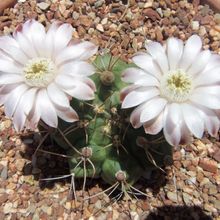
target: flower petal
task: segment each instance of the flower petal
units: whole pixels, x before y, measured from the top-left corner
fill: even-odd
[[[190,100],[193,102],[197,103],[197,104],[205,106],[212,109],[219,109],[220,103],[220,98],[216,97],[215,95],[204,93],[195,93],[190,96]]]
[[[66,94],[62,91],[61,90],[55,83],[51,83],[47,88],[47,92],[50,99],[53,103],[61,108],[65,108],[63,109],[69,108],[70,105],[69,100]]]
[[[156,42],[151,42],[147,44],[146,43],[146,48],[149,53],[150,53],[154,60],[160,67],[163,73],[163,74],[167,73],[169,68],[168,61],[165,51],[165,50],[160,43]]]
[[[192,35],[187,41],[184,47],[183,54],[180,63],[180,68],[187,70],[192,63],[193,63],[200,51],[202,47],[202,42],[201,38],[197,35]]]
[[[75,98],[79,99],[80,100],[90,100],[94,99],[94,91],[91,87],[86,84],[82,82],[78,81],[78,82],[75,87],[71,88],[63,88],[64,91],[68,94]]]
[[[13,61],[6,60],[0,59],[0,70],[1,72],[10,73],[18,74],[22,74],[23,71],[21,66],[18,65]]]
[[[67,46],[70,41],[72,37],[73,29],[71,25],[69,24],[62,24],[56,31],[56,33],[54,37],[54,48],[55,46],[54,50],[56,50],[53,52],[57,53],[61,51],[61,50]]]
[[[142,126],[143,123],[140,122],[140,116],[142,112],[145,107],[145,103],[139,106],[133,110],[130,116],[130,121],[132,125],[134,128],[138,128]]]
[[[196,59],[192,64],[188,70],[187,73],[193,75],[200,74],[202,72],[209,61],[211,54],[212,53],[208,50],[203,50],[205,51],[201,51],[197,56]]]
[[[162,74],[159,68],[155,63],[153,59],[149,54],[146,54],[142,53],[144,54],[134,56],[132,60],[133,60],[133,61],[136,65],[144,70],[148,73],[154,76],[159,79],[160,79],[160,78]]]
[[[56,60],[57,65],[59,65],[63,63],[64,62],[68,62],[68,61],[77,59],[82,60],[86,60],[92,56],[97,52],[98,47],[93,44],[93,43],[85,41],[86,42],[78,43],[79,44],[69,46],[63,50],[60,54],[57,55]]]
[[[188,128],[191,132],[194,135],[198,138],[202,138],[202,136],[204,132],[204,122],[198,111],[196,107],[193,106],[186,103],[183,103],[181,106],[182,111],[184,119],[185,122]]]
[[[28,60],[26,55],[20,50],[19,46],[15,40],[12,37],[8,36],[3,36],[1,37],[0,38],[0,49],[2,49],[6,54],[6,55],[12,59],[16,60],[17,62],[21,64],[25,64],[27,61]]]
[[[178,68],[179,63],[183,52],[183,41],[173,37],[172,37],[168,39],[167,44],[167,52],[169,64],[170,70],[174,70]]]
[[[55,55],[54,50],[54,37],[56,34],[57,29],[58,29],[61,24],[59,21],[54,21],[50,26],[47,32],[45,37],[44,52],[44,56],[50,58],[54,58]]]
[[[194,90],[194,94],[206,94],[213,95],[219,98],[220,98],[220,92],[219,94],[220,89],[220,85],[211,85],[209,86],[199,87]]]
[[[138,91],[136,90],[129,93],[125,98],[122,103],[122,108],[128,108],[136,106],[156,96],[160,94],[159,93],[158,89],[154,88],[148,88],[150,89],[146,89],[143,91]]]
[[[140,118],[140,122],[143,123],[148,121],[159,115],[166,105],[167,104],[167,100],[166,100],[162,98],[155,98],[153,99],[152,99],[145,104],[145,108],[142,112]]]
[[[215,68],[219,68],[220,66],[220,55],[218,54],[211,54],[211,56],[209,60],[209,61],[205,67],[204,71],[202,72],[207,72]]]
[[[155,87],[153,86],[159,87],[160,85],[159,81],[154,77],[152,75],[148,74],[145,74],[147,75],[140,77],[142,78],[136,79],[138,80],[134,83],[135,85],[144,86]]]
[[[158,116],[151,121],[149,122],[151,123],[147,122],[143,124],[145,132],[145,133],[153,135],[159,134],[158,133],[162,130],[163,126],[163,115],[164,115],[163,111],[158,115],[160,116]]]
[[[23,52],[27,57],[32,58],[37,57],[37,54],[33,46],[31,41],[23,34],[19,31],[17,32],[16,32],[14,36]]]
[[[198,86],[213,84],[219,84],[220,82],[220,65],[219,67],[211,69],[210,71],[202,72],[204,73],[197,75],[199,76],[194,79],[194,83],[197,87]]]
[[[135,85],[131,84],[133,85],[130,85],[124,88],[120,91],[120,101],[123,102],[123,101],[128,94],[137,88],[139,88],[139,86]]]
[[[82,77],[85,76],[89,76],[95,73],[95,68],[90,64],[84,61],[75,61],[71,62],[61,65],[59,69],[60,74],[66,74],[74,76]]]
[[[0,85],[3,85],[16,83],[23,82],[24,80],[22,76],[17,74],[1,74],[0,72]]]
[[[48,96],[46,89],[43,89],[39,91],[37,98],[37,104],[39,105],[41,118],[46,124],[52,127],[54,127],[56,128],[58,124],[57,114],[55,109],[49,97]]]
[[[61,111],[57,109],[56,110],[58,116],[62,119],[67,122],[74,122],[79,120],[78,114],[77,114],[75,110],[73,110],[70,106],[69,108],[65,108],[67,109]]]
[[[210,135],[214,137],[217,137],[220,126],[220,122],[215,112],[211,110],[204,107],[199,106],[199,112],[204,121],[205,125],[205,127]]]
[[[26,120],[27,116],[33,107],[35,101],[35,97],[37,89],[36,88],[32,88],[32,89],[27,90],[22,96],[16,108],[15,112],[13,116],[13,121],[16,131],[21,131],[24,127]]]
[[[18,104],[20,99],[24,93],[29,87],[27,85],[23,84],[22,84],[18,86],[10,92],[7,100],[4,104],[5,110],[5,114],[9,117],[11,118],[14,113],[15,110]]]
[[[121,78],[124,82],[131,83],[135,82],[143,76],[147,74],[147,73],[140,69],[139,68],[131,67],[132,68],[128,68],[122,73]]]
[[[166,139],[169,144],[173,146],[178,146],[180,142],[181,138],[181,134],[182,116],[180,110],[179,112],[178,104],[174,105],[170,104],[172,105],[167,105],[167,106],[164,113],[164,127],[163,132]],[[175,111],[175,118],[173,121],[172,115]],[[178,122],[175,126],[174,121],[178,121]]]

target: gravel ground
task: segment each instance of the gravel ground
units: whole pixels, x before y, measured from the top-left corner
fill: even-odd
[[[196,140],[193,144],[176,149],[173,156],[174,164],[165,168],[165,173],[158,170],[148,174],[134,186],[147,194],[147,198],[141,198],[130,200],[123,199],[116,201],[113,196],[109,197],[105,194],[83,201],[81,188],[82,182],[76,181],[78,201],[73,200],[69,194],[70,184],[70,178],[53,181],[43,181],[39,179],[68,174],[68,166],[65,157],[49,154],[44,151],[52,151],[60,155],[65,153],[60,149],[56,149],[48,143],[44,143],[39,152],[35,153],[40,138],[40,134],[18,134],[13,130],[11,121],[4,116],[3,108],[0,109],[0,219],[81,219],[139,219],[219,219],[220,213],[220,141],[206,136],[201,140]],[[73,37],[90,40],[114,54],[119,55],[127,62],[136,51],[144,49],[144,43],[150,40],[155,40],[161,42],[165,41],[169,36],[175,36],[184,40],[194,33],[199,34],[203,40],[204,46],[220,54],[220,14],[216,14],[206,5],[199,5],[197,1],[160,0],[159,1],[133,0],[128,1],[94,0],[80,1],[56,0],[48,1],[20,0],[14,8],[6,9],[0,19],[0,34],[7,34],[12,32],[17,25],[30,18],[36,18],[47,27],[52,19],[58,19],[72,24],[75,29]],[[90,196],[108,188],[101,180],[88,180],[87,189],[83,196]]]

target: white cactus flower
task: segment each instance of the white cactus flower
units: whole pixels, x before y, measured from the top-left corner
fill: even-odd
[[[68,122],[73,122],[78,120],[78,114],[70,107],[70,101],[71,97],[83,100],[89,100],[94,98],[95,84],[88,77],[95,72],[93,66],[85,61],[97,52],[97,47],[92,43],[86,41],[82,42],[73,42],[72,39],[73,28],[68,24],[62,24],[56,21],[50,26],[47,32],[43,25],[34,20],[29,20],[22,25],[18,27],[12,36],[0,36],[0,105],[4,105],[5,113],[8,117],[12,118],[16,131],[22,130],[25,126],[29,126],[34,129],[41,118],[48,126],[57,127],[58,121],[57,116]]]
[[[212,53],[208,50],[202,50],[202,42],[199,36],[193,35],[188,39],[184,45],[183,41],[176,38],[168,38],[165,48],[156,42],[151,42],[146,45],[147,53],[140,53],[133,57],[133,61],[140,68],[129,68],[121,75],[124,82],[132,83],[121,92],[122,108],[129,108],[137,106],[131,114],[130,121],[134,128],[144,127],[146,133],[151,134],[157,134],[163,129],[164,136],[169,143],[174,146],[192,142],[192,135],[198,138],[202,137],[206,129],[211,136],[216,136],[219,129],[219,120],[216,114],[216,110],[220,109],[220,56]]]

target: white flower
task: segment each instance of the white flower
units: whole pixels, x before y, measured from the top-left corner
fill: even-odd
[[[70,101],[71,97],[83,100],[89,100],[94,98],[95,84],[87,77],[94,73],[94,67],[85,61],[97,52],[97,47],[93,44],[89,42],[73,42],[72,39],[73,28],[68,24],[62,24],[58,22],[54,22],[46,33],[44,26],[38,22],[33,20],[29,20],[17,28],[12,37],[10,36],[0,36],[0,105],[4,105],[6,115],[12,118],[14,123],[15,129],[21,131],[25,126],[36,127],[40,119],[50,126],[57,127],[58,121],[57,116],[68,122],[72,122],[78,120],[78,115],[70,106]]]
[[[204,130],[208,131],[211,136],[216,136],[219,129],[219,120],[216,114],[216,110],[220,108],[220,56],[211,53],[209,50],[202,50],[202,42],[199,36],[194,35],[189,38],[185,44],[181,40],[174,38],[168,39],[166,47],[162,47],[158,42],[152,42],[146,45],[147,53],[140,53],[133,57],[133,61],[139,68],[129,68],[123,73],[122,78],[125,82],[133,83],[121,92],[122,108],[128,108],[137,106],[130,115],[130,120],[134,128],[144,127],[146,133],[153,134],[159,133],[162,129],[166,139],[171,145],[177,146],[178,144],[189,143],[192,139],[192,134],[198,138],[202,137]]]

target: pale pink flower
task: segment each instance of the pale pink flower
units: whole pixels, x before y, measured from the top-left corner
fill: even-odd
[[[140,68],[128,68],[123,74],[122,78],[124,81],[132,84],[123,90],[121,94],[122,104],[122,108],[129,108],[137,106],[130,115],[130,120],[134,128],[144,127],[146,133],[151,134],[157,134],[163,129],[164,136],[170,144],[175,146],[185,143],[189,143],[192,139],[192,135],[198,138],[202,137],[205,129],[211,136],[216,136],[219,129],[219,120],[216,114],[216,110],[220,109],[220,59],[219,55],[213,54],[208,50],[202,50],[202,42],[199,36],[193,35],[184,44],[182,40],[175,38],[169,38],[165,47],[156,42],[151,42],[146,45],[147,53],[140,53],[133,57],[133,61]]]
[[[73,42],[72,37],[73,29],[70,24],[62,24],[56,21],[50,26],[47,32],[43,25],[34,20],[29,20],[22,25],[18,27],[12,36],[0,36],[0,105],[4,105],[5,112],[8,117],[12,118],[16,130],[21,131],[27,124],[32,128],[36,127],[41,118],[48,126],[57,127],[58,121],[57,116],[68,122],[73,122],[78,120],[78,114],[70,107],[70,101],[71,97],[83,100],[89,100],[94,98],[95,85],[88,77],[95,72],[93,66],[85,61],[97,52],[97,47],[92,43],[86,41],[82,42]]]

